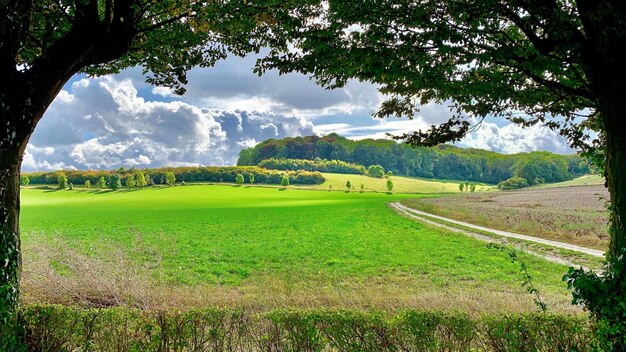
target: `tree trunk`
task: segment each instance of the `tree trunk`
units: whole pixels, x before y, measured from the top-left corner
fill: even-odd
[[[604,119],[607,151],[606,160],[606,180],[611,199],[610,233],[611,237],[609,251],[609,258],[613,260],[618,258],[624,251],[626,247],[626,230],[623,221],[626,221],[626,121],[624,115],[626,112],[626,93],[623,97],[617,96],[606,97],[600,101],[600,108],[603,119]]]

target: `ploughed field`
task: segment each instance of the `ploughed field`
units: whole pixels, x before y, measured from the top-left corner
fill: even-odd
[[[418,195],[301,190],[221,185],[190,185],[127,191],[98,191],[81,189],[58,191],[31,188],[23,190],[21,224],[24,253],[23,298],[26,303],[51,302],[99,307],[120,305],[147,308],[217,306],[240,307],[259,311],[284,307],[369,308],[391,309],[409,308],[452,309],[472,312],[536,310],[532,298],[521,284],[524,280],[518,263],[511,262],[506,250],[462,235],[428,227],[398,215],[385,205],[389,202],[414,198]],[[575,310],[569,303],[571,298],[561,278],[568,268],[519,252],[543,298],[554,311]]]
[[[608,245],[608,211],[605,204],[609,201],[609,194],[604,186],[597,183],[595,178],[590,178],[586,177],[565,183],[574,186],[562,187],[551,187],[546,186],[506,192],[460,194],[455,196],[404,200],[403,204],[426,212],[496,229],[520,233],[543,238],[565,242],[597,249],[606,249]]]

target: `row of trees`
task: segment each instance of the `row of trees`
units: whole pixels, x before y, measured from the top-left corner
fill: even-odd
[[[311,160],[307,159],[296,159],[274,158],[263,160],[257,165],[263,168],[278,170],[296,170],[315,171],[332,173],[353,174],[365,174],[366,170],[364,166],[347,162],[340,160],[330,160],[317,157]]]
[[[484,150],[460,148],[448,145],[415,148],[388,140],[375,140],[369,139],[357,141],[349,140],[336,134],[331,134],[323,137],[311,136],[264,141],[253,148],[241,150],[237,165],[260,165],[277,164],[263,161],[274,159],[325,160],[337,160],[367,167],[378,165],[394,174],[429,178],[450,179],[457,179],[496,184],[515,176],[524,177],[530,184],[565,181],[590,172],[588,161],[576,155],[560,155],[547,152],[536,152],[507,155]],[[305,163],[298,161],[298,165]]]

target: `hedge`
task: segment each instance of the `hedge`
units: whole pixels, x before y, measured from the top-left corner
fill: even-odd
[[[248,182],[250,173],[255,175],[255,183],[268,184],[280,184],[283,174],[287,174],[290,179],[290,184],[321,184],[326,180],[319,172],[297,171],[282,172],[255,167],[167,167],[163,168],[116,171],[70,170],[62,171],[66,176],[69,182],[75,185],[83,185],[86,180],[90,180],[91,184],[95,185],[100,177],[104,177],[108,181],[111,175],[116,173],[121,175],[123,185],[128,176],[141,172],[151,179],[156,184],[165,184],[165,174],[172,171],[176,178],[176,182],[228,182],[235,183],[236,175],[240,173],[244,175],[246,182]],[[54,172],[41,172],[23,173],[30,178],[30,184],[58,184],[59,170]]]
[[[591,351],[593,346],[591,325],[586,317],[573,315],[529,314],[492,315],[472,318],[463,313],[408,310],[390,316],[382,311],[326,310],[279,310],[266,313],[247,313],[240,310],[211,308],[182,311],[145,311],[122,308],[86,309],[54,305],[28,305],[20,308],[20,318],[24,327],[22,336],[29,349],[35,351],[341,351]]]
[[[332,173],[353,174],[365,174],[366,170],[364,166],[339,160],[330,160],[317,158],[313,160],[299,159],[270,158],[262,161],[259,163],[259,167],[275,170],[296,170],[315,171]]]

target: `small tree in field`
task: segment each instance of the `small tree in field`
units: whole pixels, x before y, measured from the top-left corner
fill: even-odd
[[[66,189],[67,187],[68,180],[65,174],[63,173],[59,173],[58,180],[58,189]]]
[[[471,184],[470,187],[470,192],[475,192],[476,188],[476,184]]]
[[[388,179],[386,183],[386,185],[388,192],[392,192],[393,188],[393,183],[391,179]]]
[[[238,173],[235,180],[238,185],[242,185],[245,181],[243,174],[239,173]]]
[[[460,183],[459,186],[460,193],[461,192],[465,191],[464,190],[465,185],[464,183]]]
[[[250,173],[249,176],[249,182],[250,184],[254,184],[255,180],[255,177],[253,173]]]
[[[30,182],[30,180],[28,176],[25,175],[21,177],[21,182],[22,186],[28,186]]]
[[[360,192],[363,193],[364,192],[365,186],[366,185],[362,184],[360,186]]]
[[[368,167],[367,174],[371,177],[379,178],[383,178],[385,174],[384,172],[384,168],[380,165],[372,165]]]
[[[68,182],[68,186],[69,190],[73,190],[73,183],[70,182],[69,184]]]
[[[470,184],[471,183],[467,182],[465,184],[465,191],[468,192],[470,188]]]
[[[349,192],[352,186],[350,181],[348,180],[345,185],[347,189],[348,193]]]
[[[282,184],[283,188],[286,188],[288,185],[289,187],[289,177],[285,175],[283,175],[281,181],[281,186]]]
[[[125,182],[126,187],[130,188],[134,188],[136,184],[134,174],[133,176],[132,174],[128,176]]]
[[[113,190],[117,190],[121,188],[122,188],[121,179],[120,175],[116,173],[115,173],[111,175],[109,182],[109,188]]]
[[[98,189],[102,190],[106,188],[106,181],[103,175],[102,177],[100,177],[97,183],[97,185]]]
[[[136,186],[139,187],[145,187],[147,184],[147,180],[146,182],[145,176],[143,172],[138,172],[136,175]]]
[[[91,185],[91,184],[90,180],[86,180],[84,184],[84,185],[86,189],[90,189]]]
[[[390,169],[387,173],[387,177],[389,177],[393,176],[393,173]]]
[[[175,176],[173,172],[167,172],[165,175],[165,182],[168,186],[172,186],[175,184],[176,180]]]

